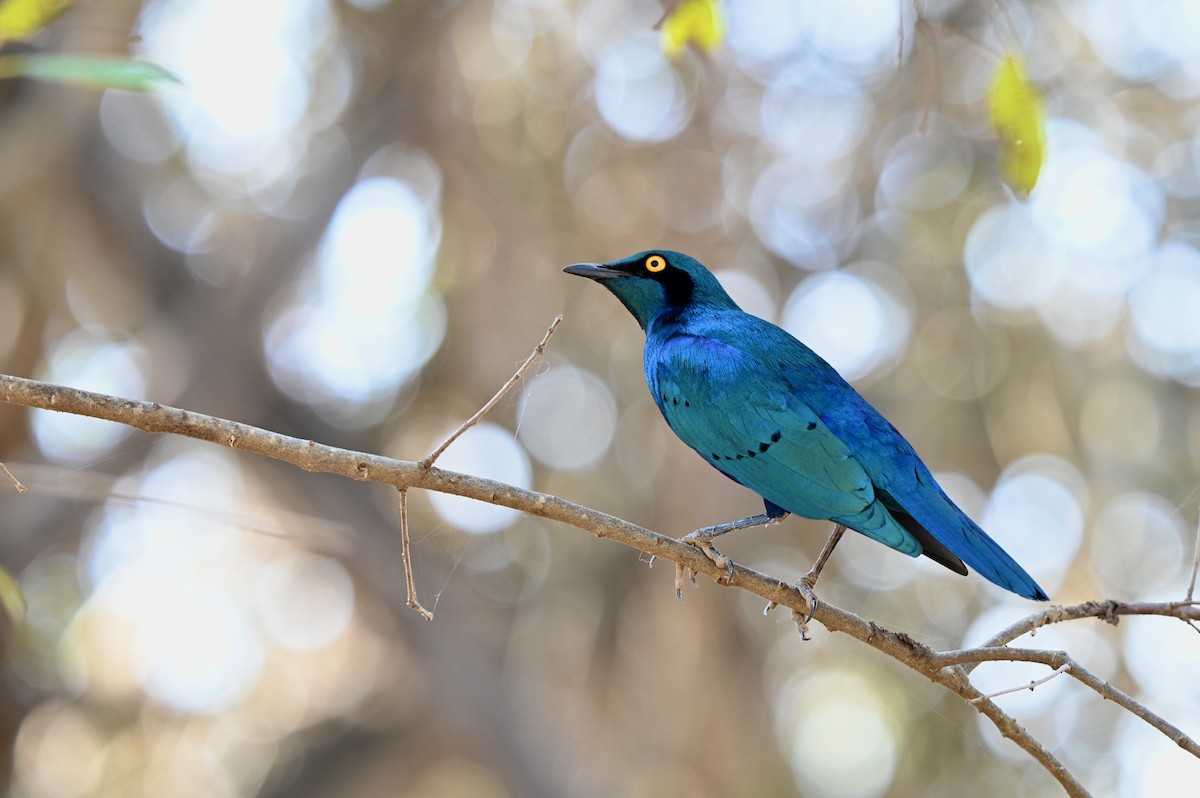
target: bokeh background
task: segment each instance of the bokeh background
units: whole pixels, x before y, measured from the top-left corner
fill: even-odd
[[[538,370],[442,458],[441,465],[551,492],[672,535],[758,511],[755,497],[712,471],[668,433],[643,387],[640,330],[611,296],[559,268],[658,246],[683,250],[710,264],[744,307],[789,328],[839,368],[911,439],[949,490],[1059,601],[1180,598],[1187,584],[1200,494],[1200,137],[1200,9],[1193,3],[729,0],[724,46],[667,60],[654,27],[665,8],[644,0],[85,0],[32,43],[45,51],[136,54],[173,70],[183,83],[151,96],[11,80],[0,83],[0,370],[188,408],[331,444],[416,459],[493,394],[560,312],[566,316]],[[0,556],[30,600],[26,625],[5,634],[0,763],[12,796],[923,796],[1056,794],[1050,778],[958,699],[859,644],[823,632],[803,644],[786,615],[704,580],[677,603],[670,569],[574,529],[447,497],[412,496],[417,589],[434,622],[405,610],[396,493],[189,441],[152,437],[109,424],[0,406],[0,457],[30,489],[22,496],[0,479]],[[1035,608],[997,589],[849,536],[820,583],[824,598],[940,648],[972,645]],[[1200,764],[1150,728],[1064,678],[999,700],[1100,795],[1163,796],[1200,779]],[[1200,638],[1182,623],[1150,618],[1043,629],[1029,644],[1063,649],[1194,736],[1200,733]],[[1036,191],[1022,203],[1000,183],[984,97],[1000,53],[1017,49],[1047,97],[1049,158]],[[828,528],[795,519],[727,540],[728,555],[785,580],[806,572]],[[974,677],[984,691],[1020,685],[1044,670],[987,664]]]

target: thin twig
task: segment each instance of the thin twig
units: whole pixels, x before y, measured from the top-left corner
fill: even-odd
[[[474,425],[512,389],[539,357],[543,355],[550,338],[564,318],[560,313],[550,324],[543,338],[528,357],[498,392],[433,451],[417,464],[423,469],[428,470],[442,453],[465,432]]]
[[[20,493],[25,493],[27,489],[11,472],[1,461],[0,464],[0,472],[9,479],[19,494]]]
[[[427,621],[432,621],[433,614],[421,605],[416,596],[412,560],[407,501],[408,488],[399,488],[399,496],[402,550],[407,594],[407,606],[416,611]]]
[[[1005,689],[982,696],[969,699],[969,702],[974,704],[984,700],[989,700],[999,696],[1019,692],[1026,690],[1032,691],[1037,687],[1053,679],[1067,671],[1071,670],[1071,661],[1065,662],[1046,676],[1039,679],[1033,680],[1026,685],[1019,686]]]

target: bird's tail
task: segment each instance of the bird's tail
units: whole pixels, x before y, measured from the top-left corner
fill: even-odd
[[[936,495],[924,491],[920,500],[890,509],[922,545],[925,553],[938,561],[943,562],[936,554],[949,552],[972,570],[997,585],[1031,600],[1048,601],[1049,597],[1028,573],[997,543],[946,496],[935,481]],[[889,496],[884,499],[886,504],[894,504],[896,500]],[[942,562],[953,570],[959,570],[948,563]]]

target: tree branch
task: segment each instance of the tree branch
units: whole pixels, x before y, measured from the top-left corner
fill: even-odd
[[[104,419],[153,433],[176,434],[270,457],[312,472],[338,474],[352,479],[390,484],[402,492],[414,488],[438,491],[507,507],[572,526],[673,562],[803,615],[810,608],[799,590],[757,571],[735,564],[731,572],[715,564],[696,548],[615,517],[551,495],[523,489],[492,480],[367,453],[346,450],[215,417],[153,403],[131,400],[0,374],[0,401]],[[1036,660],[1055,668],[1071,662],[1070,675],[1149,722],[1192,754],[1200,756],[1194,741],[1125,694],[1094,677],[1063,653],[1007,648],[1004,644],[1045,624],[1087,617],[1100,617],[1114,624],[1120,615],[1161,615],[1196,621],[1200,614],[1195,602],[1153,603],[1124,603],[1109,601],[1051,608],[1035,614],[997,634],[980,649],[939,653],[904,633],[892,631],[827,602],[820,602],[814,617],[829,630],[851,636],[961,696],[995,725],[999,732],[1031,755],[1072,796],[1088,796],[1087,790],[1046,747],[970,683],[969,673],[978,662],[993,660]]]

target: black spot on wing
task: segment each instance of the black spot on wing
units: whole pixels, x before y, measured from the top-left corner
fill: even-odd
[[[812,430],[816,429],[817,425],[816,422],[810,421],[809,421],[806,426],[807,430],[811,431]]]
[[[776,430],[771,436],[771,442],[775,443],[780,441],[782,437],[782,433],[781,430]]]

